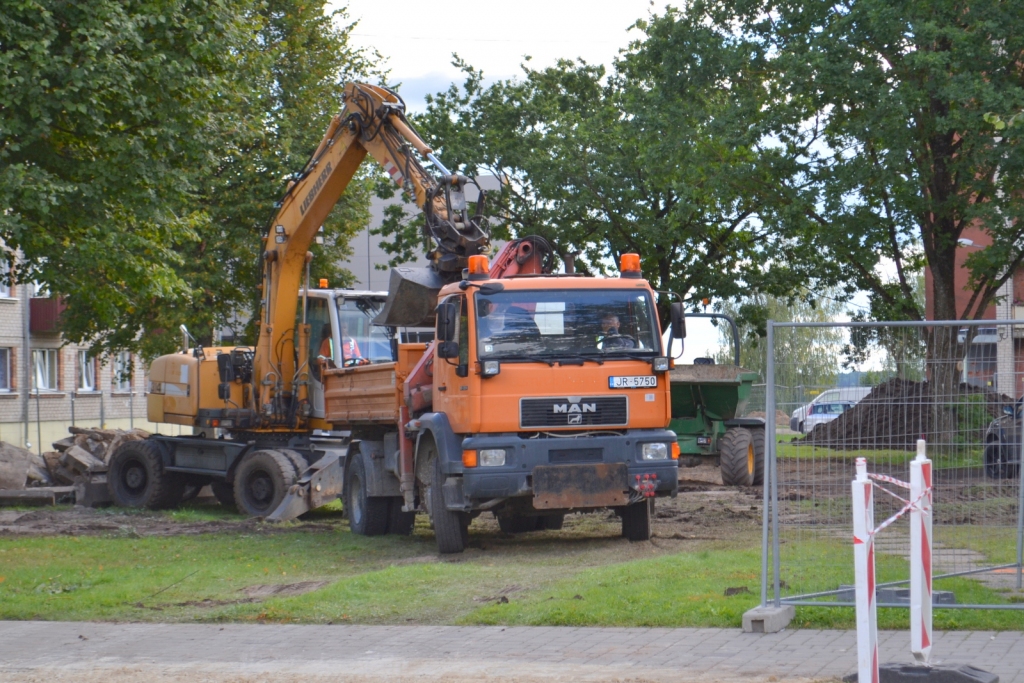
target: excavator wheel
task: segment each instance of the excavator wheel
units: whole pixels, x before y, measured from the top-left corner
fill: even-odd
[[[143,507],[151,509],[161,509],[173,507],[181,502],[185,487],[185,480],[180,474],[165,472],[159,446],[155,442],[148,440],[127,441],[117,448],[111,457],[107,477],[108,487],[113,503],[121,507]]]
[[[720,441],[720,469],[724,485],[747,486],[753,485],[756,470],[757,454],[753,435],[751,430],[743,427],[734,427],[728,429]],[[763,446],[763,432],[760,438]],[[762,449],[762,464],[763,462],[763,448]]]
[[[291,462],[296,472],[297,479],[300,478],[305,471],[309,466],[309,464],[305,457],[299,452],[291,449],[274,449],[286,456]]]
[[[278,507],[290,488],[296,481],[296,473],[291,461],[283,454],[274,450],[256,450],[245,455],[236,470],[234,481],[234,495],[237,507],[242,514],[257,517],[267,516]]]
[[[345,478],[345,490],[344,505],[352,532],[363,536],[374,536],[383,535],[388,532],[390,499],[385,497],[369,497],[367,489],[367,477],[363,459],[357,454],[353,459]]]

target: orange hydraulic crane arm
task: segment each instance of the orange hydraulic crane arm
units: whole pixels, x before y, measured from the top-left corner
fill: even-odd
[[[353,83],[345,87],[343,112],[333,118],[320,144],[296,181],[290,183],[266,237],[262,256],[264,260],[260,330],[254,361],[252,408],[260,414],[263,426],[284,429],[302,428],[309,413],[308,390],[308,327],[304,313],[296,328],[299,290],[304,271],[308,288],[309,248],[323,223],[369,152],[426,215],[426,232],[438,244],[430,259],[439,268],[455,256],[455,266],[488,246],[488,238],[479,218],[470,218],[457,199],[468,179],[448,173],[404,117],[404,104],[397,94],[384,87]],[[442,170],[442,182],[435,180],[413,155],[414,149]]]

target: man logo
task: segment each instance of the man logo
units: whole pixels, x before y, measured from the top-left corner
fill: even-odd
[[[568,414],[567,424],[571,425],[575,425],[582,424],[582,414]]]
[[[563,413],[571,415],[576,414],[581,415],[585,413],[596,413],[596,403],[573,403],[569,404],[553,404],[553,413]]]

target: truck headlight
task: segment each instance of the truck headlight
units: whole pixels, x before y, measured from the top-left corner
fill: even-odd
[[[652,362],[652,368],[654,372],[667,372],[669,369],[669,357],[655,357]]]
[[[499,361],[484,361],[482,364],[482,375],[486,377],[497,376],[500,372],[500,365]]]
[[[482,449],[478,451],[480,466],[501,466],[505,465],[506,457],[506,453],[505,449]]]
[[[664,443],[645,443],[642,447],[642,459],[647,461],[658,460],[666,460],[669,456],[668,446]]]

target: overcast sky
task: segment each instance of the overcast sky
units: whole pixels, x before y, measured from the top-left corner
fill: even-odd
[[[351,19],[359,21],[352,40],[356,45],[376,48],[385,58],[393,81],[401,83],[400,92],[411,110],[422,109],[424,95],[445,89],[454,81],[461,81],[460,73],[451,65],[452,53],[457,53],[475,68],[482,69],[489,80],[518,75],[525,56],[530,56],[534,69],[554,64],[557,59],[582,57],[588,62],[610,65],[620,49],[642,34],[626,29],[638,19],[648,17],[653,7],[661,14],[666,3],[647,0],[481,0],[477,2],[427,3],[408,0],[335,0],[334,7],[347,6]]]

